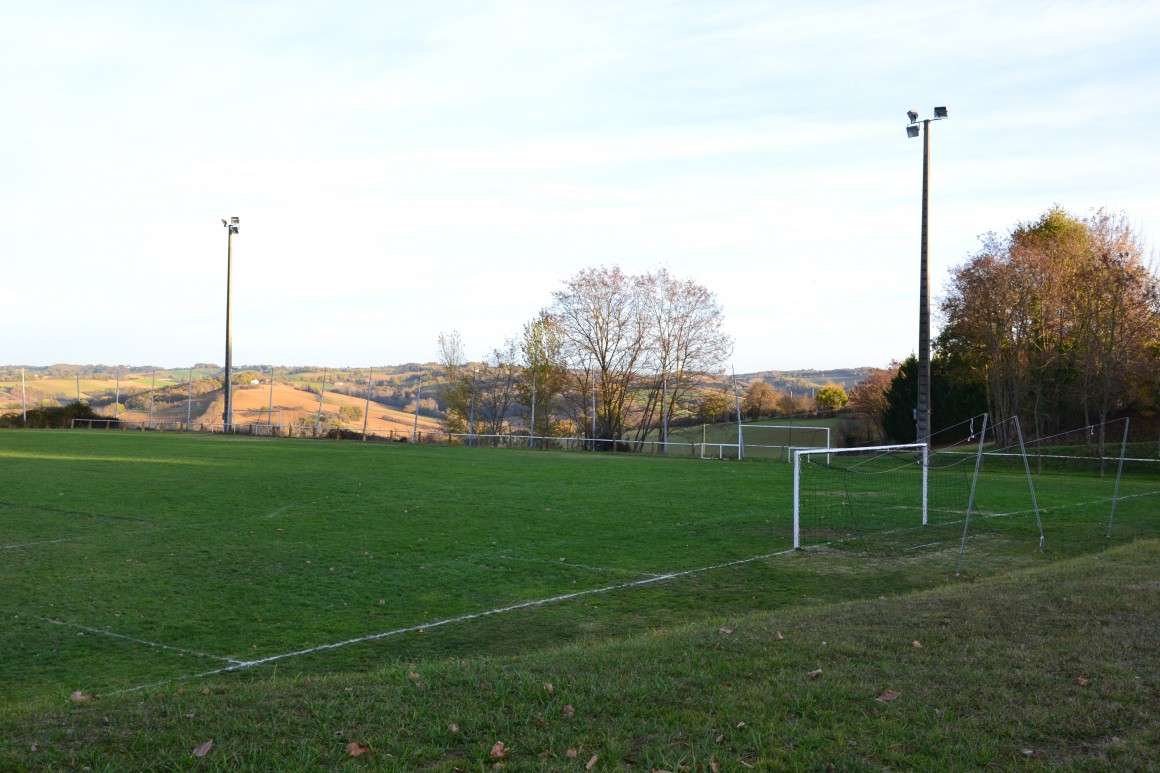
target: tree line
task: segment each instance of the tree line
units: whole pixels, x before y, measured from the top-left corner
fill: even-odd
[[[932,428],[949,427],[987,410],[994,425],[1017,416],[1028,433],[1041,438],[1066,428],[1104,425],[1125,415],[1155,423],[1160,411],[1160,282],[1140,237],[1124,214],[1098,210],[1081,219],[1055,205],[1035,221],[1017,223],[1005,236],[991,232],[981,237],[981,248],[954,269],[939,308],[944,322],[932,358]],[[878,428],[884,437],[900,442],[913,441],[917,367],[913,357],[871,376],[851,394],[851,407]]]
[[[710,378],[723,374],[723,363],[732,354],[733,340],[724,330],[724,314],[713,292],[691,280],[677,277],[664,269],[633,276],[615,266],[584,269],[568,279],[536,317],[525,324],[520,335],[509,339],[478,363],[468,364],[462,339],[457,330],[439,334],[439,361],[447,380],[442,389],[449,431],[504,435],[517,408],[537,436],[587,436],[612,443],[641,441],[679,416],[688,414],[687,402]]]

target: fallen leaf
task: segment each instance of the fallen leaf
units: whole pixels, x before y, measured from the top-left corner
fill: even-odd
[[[912,643],[912,647],[916,649],[921,649],[922,647],[922,643],[918,640],[914,640]]]
[[[1022,755],[1028,758],[1038,758],[1041,756],[1040,753],[1032,749],[1028,748],[1022,750]]]
[[[740,764],[747,769],[754,769],[753,765],[748,763],[743,760],[739,760]]]
[[[195,747],[192,753],[195,758],[203,758],[214,748],[214,741],[211,739]]]
[[[713,773],[720,773],[720,766],[714,755],[710,759],[710,768]]]
[[[777,631],[776,634],[776,639],[778,640],[782,640],[785,638],[781,631]]]
[[[101,720],[102,724],[105,725],[109,725],[110,723],[110,718],[107,716],[103,716]]]
[[[574,716],[575,712],[574,707],[569,704],[564,707],[562,711],[565,717],[570,717]]]
[[[34,753],[38,751],[38,743],[34,742],[30,744],[29,750]]]
[[[1081,676],[1077,678],[1077,684],[1081,686],[1086,686],[1090,683],[1088,679]]]
[[[901,694],[899,691],[890,690],[886,690],[875,699],[883,703],[893,701],[899,698]]]
[[[84,693],[78,690],[70,694],[70,700],[77,702],[84,702],[93,700],[95,696]]]
[[[420,675],[417,673],[412,671],[407,673],[407,678],[412,680],[416,680],[420,679]]]
[[[386,600],[381,598],[378,602],[379,605],[384,605],[386,604]]]
[[[808,676],[815,679],[820,677],[823,672],[821,668],[808,672]]]
[[[370,752],[370,747],[365,744],[357,742],[351,742],[346,744],[346,749],[349,755],[353,757],[357,757]]]
[[[598,760],[598,755],[593,755],[590,759],[585,766],[585,770],[588,771],[592,770]]]
[[[552,725],[551,721],[550,721],[538,716],[537,716],[532,719],[536,725],[544,727]]]
[[[493,759],[501,759],[507,756],[509,750],[502,741],[497,741],[493,746],[490,753],[490,757]]]
[[[211,694],[211,692],[210,688],[206,687],[207,688],[203,688],[201,692],[203,695],[207,695]]]
[[[743,721],[739,721],[736,725],[735,727],[738,729],[744,728],[747,724]]]
[[[554,685],[551,683],[544,683],[543,687],[550,695],[554,695],[555,691]]]
[[[715,737],[715,741],[718,745],[719,744],[723,742],[724,736],[723,734],[717,734]]]
[[[723,626],[718,629],[719,633],[726,635],[732,634],[735,630],[732,628],[727,626]]]
[[[451,733],[458,733],[460,730],[459,724],[453,722],[449,724],[448,728]]]
[[[577,757],[578,751],[576,748],[569,748],[566,753],[566,757],[573,758]]]

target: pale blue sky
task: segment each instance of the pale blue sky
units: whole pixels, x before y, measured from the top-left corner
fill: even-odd
[[[936,299],[950,269],[978,247],[977,235],[1035,218],[1056,202],[1079,216],[1099,207],[1125,211],[1152,245],[1160,220],[1160,53],[1160,4],[1153,2],[804,3],[776,2],[520,2],[490,2],[105,2],[3,3],[0,30],[0,250],[4,287],[0,364],[69,362],[176,366],[224,360],[225,231],[220,218],[241,216],[234,271],[234,362],[358,366],[434,360],[438,332],[459,329],[471,358],[482,358],[549,303],[562,281],[585,267],[616,264],[634,274],[664,266],[717,292],[736,343],[736,371],[887,364],[916,347],[922,142],[905,137],[906,110],[948,105],[951,118],[933,127],[932,274]]]

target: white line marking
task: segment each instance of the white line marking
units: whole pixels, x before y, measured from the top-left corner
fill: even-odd
[[[243,661],[163,644],[140,639],[111,631],[96,628],[58,619],[42,617],[38,619],[51,624],[75,628],[92,633],[109,637],[122,639],[147,646],[226,662],[240,665]]]
[[[205,527],[220,527],[220,522],[194,522],[196,523],[175,524],[167,526],[160,526],[112,534],[95,534],[41,541],[0,546],[0,549],[14,549],[66,542],[99,540],[109,537],[125,537],[143,534],[150,534],[183,529],[189,529]],[[298,503],[293,503],[266,514],[252,517],[256,519],[266,519],[273,518],[297,506]]]
[[[586,596],[639,587],[705,572],[736,566],[775,557],[793,554],[795,550],[789,549],[703,567],[658,575],[635,581],[574,592],[541,599],[526,601],[507,606],[359,637],[271,656],[250,661],[236,662],[229,666],[199,673],[110,692],[105,695],[114,695],[138,691],[174,682],[201,678],[250,668],[286,659],[420,631],[505,613],[566,601]]]
[[[81,538],[60,538],[62,539],[45,540],[26,543],[14,544],[0,546],[0,549],[17,549],[41,545],[73,541]]]

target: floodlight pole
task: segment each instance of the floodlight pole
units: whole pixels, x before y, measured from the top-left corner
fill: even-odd
[[[912,110],[907,113],[910,122],[907,128],[908,137],[915,137],[919,133],[918,124],[922,123],[923,145],[923,169],[920,257],[919,327],[916,423],[916,442],[929,442],[932,412],[931,395],[930,319],[929,254],[929,197],[930,165],[930,125],[932,121],[948,118],[946,107],[935,107],[935,118],[918,120],[918,113]]]
[[[223,226],[227,227],[227,276],[226,309],[225,373],[225,383],[223,419],[223,432],[232,433],[232,351],[231,318],[232,255],[232,237],[239,232],[240,219],[232,216],[229,221],[222,219]]]

